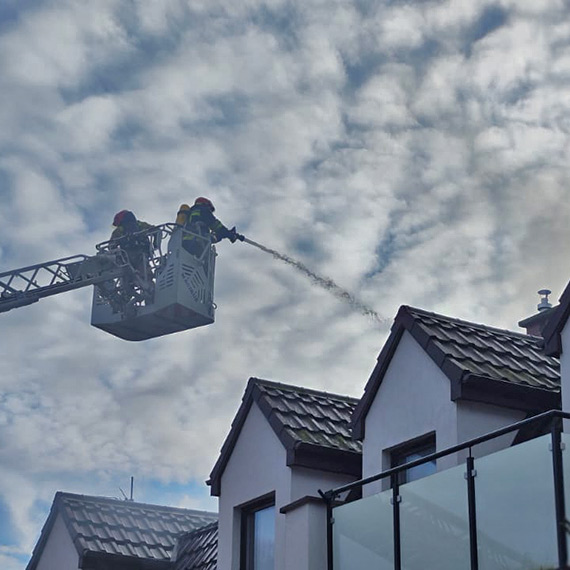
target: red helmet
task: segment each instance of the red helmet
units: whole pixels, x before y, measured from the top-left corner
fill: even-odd
[[[126,210],[122,210],[115,215],[113,221],[113,226],[117,227],[125,222],[136,220],[134,214],[130,211]]]
[[[113,226],[119,226],[124,218],[124,217],[127,212],[127,210],[122,210],[115,215],[113,221]]]
[[[204,197],[199,197],[195,199],[194,205],[203,205],[207,206],[211,209],[212,213],[215,209],[213,203],[208,199]]]

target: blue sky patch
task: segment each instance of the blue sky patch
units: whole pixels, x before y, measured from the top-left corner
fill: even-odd
[[[135,501],[146,502],[168,506],[177,506],[181,496],[187,495],[202,498],[209,495],[208,489],[204,483],[192,481],[187,483],[173,482],[164,482],[157,480],[144,480],[138,481],[135,477],[133,497]],[[130,497],[130,479],[121,488],[127,497]],[[200,510],[207,510],[216,511],[215,507]]]
[[[12,546],[17,544],[19,537],[11,520],[11,516],[7,504],[0,498],[0,535],[3,546]]]
[[[468,56],[471,54],[472,44],[482,39],[507,23],[508,19],[508,11],[500,6],[496,5],[486,7],[479,18],[470,29],[465,32],[465,51]]]

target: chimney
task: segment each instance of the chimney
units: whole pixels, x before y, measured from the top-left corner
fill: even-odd
[[[551,291],[547,289],[542,289],[537,292],[541,296],[539,304],[537,306],[538,313],[524,319],[518,322],[519,326],[526,329],[527,335],[542,336],[542,333],[551,315],[553,310],[552,304],[549,302],[548,297],[551,293]]]

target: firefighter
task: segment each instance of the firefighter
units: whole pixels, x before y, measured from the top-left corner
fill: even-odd
[[[111,236],[110,240],[116,240],[126,235],[131,235],[135,233],[153,228],[152,225],[142,221],[137,220],[133,212],[126,210],[122,210],[114,216],[113,225],[115,228]]]
[[[146,222],[137,220],[133,212],[126,210],[122,210],[115,215],[113,222],[114,230],[111,236],[111,241],[115,242],[116,246],[122,249],[126,252],[132,267],[135,271],[143,280],[147,281],[152,277],[152,273],[149,262],[154,244],[151,244],[148,236],[144,233],[137,235],[141,232],[153,229],[154,226]]]
[[[202,197],[198,197],[195,201],[193,206],[191,207],[186,204],[181,205],[177,214],[176,223],[181,226],[190,233],[184,233],[182,240],[182,245],[188,252],[197,257],[201,257],[207,244],[209,239],[212,243],[216,243],[225,238],[230,240],[233,244],[237,239],[244,241],[244,236],[238,234],[235,227],[229,229],[222,224],[214,215],[215,208],[209,199]]]

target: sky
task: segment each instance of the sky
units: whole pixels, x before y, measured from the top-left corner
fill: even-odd
[[[555,303],[570,278],[570,172],[570,25],[568,0],[157,0],[2,0],[0,7],[0,272],[73,255],[95,253],[95,245],[109,238],[114,213],[126,208],[153,225],[174,221],[178,206],[203,195],[213,200],[219,219],[253,240],[292,257],[355,295],[382,318],[369,319],[286,264],[245,243],[223,241],[218,247],[215,290],[216,320],[212,325],[138,343],[121,340],[90,326],[91,287],[59,295],[0,315],[0,568],[24,570],[57,491],[119,497],[129,493],[132,475],[135,500],[216,511],[218,505],[205,484],[251,376],[359,397],[401,304],[515,331],[519,320],[535,313],[539,288],[550,288]]]

